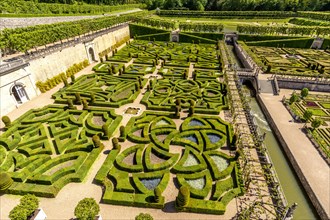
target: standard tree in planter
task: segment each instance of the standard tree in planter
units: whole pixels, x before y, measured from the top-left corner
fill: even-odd
[[[307,97],[309,92],[308,88],[304,88],[302,89],[300,94],[302,98],[303,98]]]
[[[99,206],[95,200],[94,198],[86,198],[80,201],[79,202],[75,208],[75,209],[74,213],[78,220],[91,220],[95,219],[96,215],[98,214],[100,210]]]
[[[297,101],[299,100],[299,97],[298,96],[295,92],[293,93],[292,94],[289,101],[290,103],[291,104],[292,104]]]
[[[312,119],[313,113],[312,111],[307,109],[304,113],[303,116],[303,117],[305,121],[305,125],[306,125],[308,121]]]
[[[15,207],[11,210],[9,214],[9,218],[12,220],[23,220],[28,219],[29,215],[30,217],[38,207],[39,205],[39,201],[37,197],[33,195],[29,194],[28,194],[24,196],[23,196],[20,201],[20,204]]]
[[[313,129],[314,130],[319,127],[323,124],[323,120],[320,118],[316,118],[312,121],[311,125]]]

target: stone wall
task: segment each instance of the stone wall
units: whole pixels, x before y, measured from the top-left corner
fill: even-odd
[[[329,92],[330,92],[330,84],[328,83],[319,83],[303,81],[291,81],[279,79],[277,79],[278,83],[278,85],[280,88],[293,89],[300,90],[304,88],[308,88],[310,91]]]
[[[323,208],[312,189],[299,166],[293,154],[285,141],[278,128],[267,108],[263,102],[261,97],[257,94],[256,99],[266,118],[268,123],[270,126],[280,144],[296,173],[306,192],[317,212],[321,218],[322,219],[328,219],[327,213],[326,212]]]
[[[71,66],[76,63],[79,63],[87,59],[91,61],[88,54],[88,48],[92,47],[95,55],[95,59],[99,60],[98,53],[103,51],[129,35],[129,29],[128,25],[120,29],[108,33],[96,38],[89,42],[85,42],[77,44],[75,46],[63,49],[37,59],[30,61],[28,66],[10,73],[0,76],[0,117],[10,112],[20,106],[11,92],[11,88],[16,84],[23,84],[29,100],[32,99],[39,95],[40,91],[36,88],[35,83],[38,81],[44,81],[57,75],[62,72],[64,72]]]

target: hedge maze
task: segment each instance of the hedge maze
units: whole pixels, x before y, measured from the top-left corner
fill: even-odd
[[[77,110],[69,109],[64,106],[50,105],[43,108],[29,111],[15,121],[0,138],[0,150],[1,154],[0,163],[0,170],[7,173],[12,178],[13,182],[4,192],[15,194],[21,194],[32,193],[38,196],[49,197],[55,197],[62,187],[71,182],[81,182],[98,156],[103,151],[103,146],[96,145],[91,139],[94,135],[98,135],[103,139],[108,139],[114,131],[121,120],[121,116],[116,116],[113,110],[103,109]]]
[[[112,150],[96,177],[97,182],[105,184],[106,190],[103,197],[103,202],[111,204],[159,208],[163,208],[167,198],[162,195],[165,190],[173,184],[177,187],[186,186],[190,193],[190,200],[183,206],[177,204],[176,210],[217,214],[224,214],[226,205],[235,197],[242,194],[242,188],[241,175],[238,167],[237,158],[228,155],[221,150],[224,147],[231,147],[232,129],[230,125],[215,116],[196,116],[187,118],[177,127],[170,114],[145,111],[143,115],[131,119],[128,123],[125,130],[125,140],[118,149]],[[130,146],[125,148],[121,146]]]
[[[284,46],[280,44],[278,48],[272,47],[261,47],[249,46],[250,50],[254,53],[254,56],[257,60],[258,64],[263,67],[266,72],[271,73],[282,75],[309,76],[329,78],[330,76],[330,55],[327,50],[323,51],[321,50],[307,49],[285,48],[281,46]]]

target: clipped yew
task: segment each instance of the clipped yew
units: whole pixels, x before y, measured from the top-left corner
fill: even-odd
[[[110,132],[107,124],[105,124],[102,126],[102,130],[104,134],[104,138],[105,136],[108,140],[110,137]]]
[[[0,175],[0,191],[4,191],[10,187],[12,185],[13,181],[9,174],[5,172],[1,172]]]
[[[74,107],[72,99],[67,98],[69,99],[67,99],[68,108],[71,109],[75,109],[75,105]]]
[[[94,198],[84,198],[83,200],[79,201],[79,202],[75,208],[74,213],[78,220],[90,220],[95,219],[96,215],[99,213],[100,209],[99,205],[98,204],[95,200]]]
[[[115,137],[112,139],[113,149],[120,149],[119,141],[118,138]]]
[[[80,105],[81,103],[82,105],[82,101],[81,98],[80,93],[76,92],[77,93],[73,93],[75,94],[75,99],[76,97],[75,102],[75,103]]]
[[[162,198],[162,192],[159,186],[157,186],[154,190],[154,196],[155,202],[159,203],[160,201],[161,196]]]
[[[7,116],[3,116],[2,119],[3,124],[4,123],[6,128],[10,127],[11,125],[11,121],[9,117]]]
[[[86,99],[82,99],[83,109],[88,109],[89,105],[88,107],[88,103]]]
[[[75,83],[75,75],[71,75],[70,78],[71,78],[71,82],[72,84]]]
[[[176,206],[179,208],[186,206],[189,204],[190,196],[190,192],[188,187],[186,186],[181,186],[179,190],[178,196],[176,198]]]
[[[101,146],[103,145],[102,142],[100,140],[100,139],[99,135],[95,134],[94,136],[93,134],[92,140],[95,148],[103,147]]]
[[[119,141],[124,142],[126,139],[126,134],[125,127],[124,126],[120,126],[120,135],[119,139],[118,137]]]

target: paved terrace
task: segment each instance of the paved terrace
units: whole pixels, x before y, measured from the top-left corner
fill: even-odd
[[[263,93],[259,95],[265,105],[280,132],[280,133],[294,157],[307,182],[321,206],[325,211],[328,219],[330,219],[330,169],[325,160],[320,155],[316,148],[302,131],[304,123],[296,123],[292,122],[292,117],[281,101],[283,96],[290,97],[293,90],[281,89],[279,96],[275,96],[271,94],[267,94]],[[267,75],[259,75],[259,78],[267,78]]]

